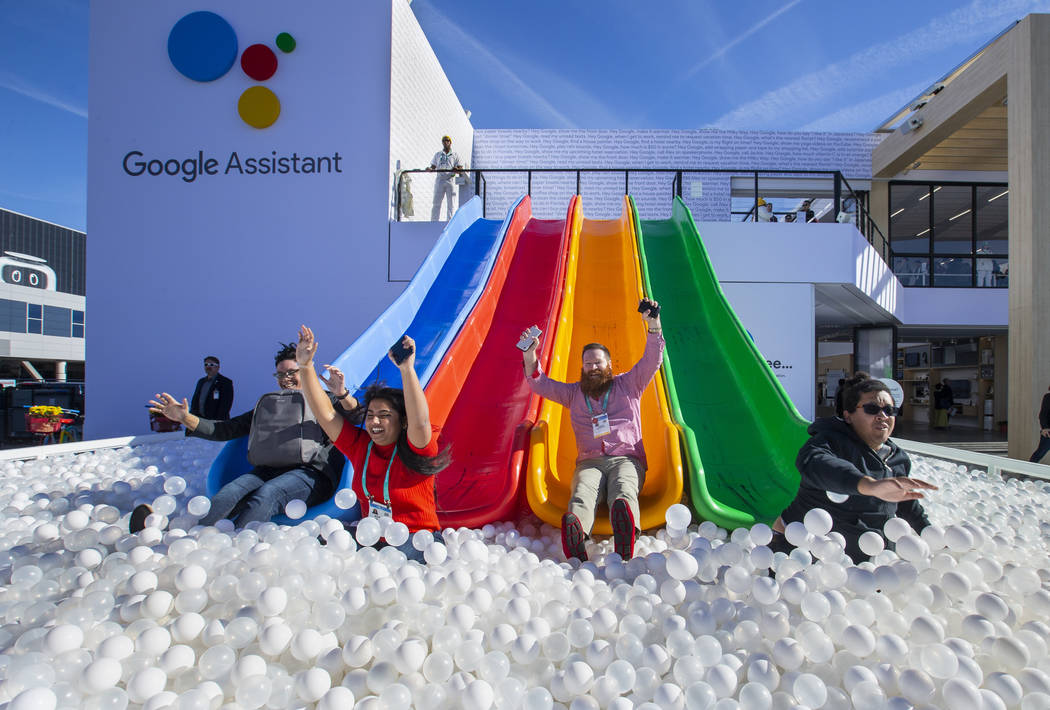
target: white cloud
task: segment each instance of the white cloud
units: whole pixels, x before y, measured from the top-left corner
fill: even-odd
[[[1005,27],[1026,14],[1050,7],[1050,1],[1033,2],[1029,0],[975,0],[967,6],[934,18],[924,26],[894,39],[864,49],[841,61],[801,77],[738,107],[711,122],[708,127],[731,128],[766,128],[771,120],[799,114],[832,98],[838,93],[855,85],[859,78],[870,76],[874,69],[885,70],[912,62],[917,58],[952,46],[970,44],[989,36],[989,30]]]
[[[721,47],[705,59],[693,66],[681,77],[680,81],[688,80],[712,62],[726,55],[729,51],[760,30],[779,16],[791,9],[803,0],[792,0],[767,16]]]
[[[416,0],[412,6],[414,11],[426,20],[426,35],[433,41],[440,42],[452,50],[469,55],[469,63],[485,75],[490,84],[503,94],[505,99],[536,115],[540,119],[556,128],[576,128],[576,123],[530,86],[516,73],[495,55],[480,41],[442,13],[432,3]]]
[[[800,127],[800,131],[870,131],[874,126],[875,121],[886,118],[929,86],[931,82],[921,82],[904,88],[891,91],[877,97],[848,106],[814,120]]]
[[[85,108],[68,102],[60,98],[51,95],[39,88],[31,85],[21,78],[7,72],[0,72],[0,87],[34,100],[86,119],[88,114]]]

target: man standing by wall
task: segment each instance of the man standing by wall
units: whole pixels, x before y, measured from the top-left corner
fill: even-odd
[[[190,404],[190,413],[196,416],[209,419],[222,420],[229,419],[234,395],[232,380],[219,373],[220,361],[216,356],[207,356],[204,360],[205,377],[198,380]]]
[[[443,172],[436,175],[434,196],[431,221],[439,221],[442,201],[447,198],[447,211],[446,221],[450,219],[455,209],[453,180],[462,169],[462,164],[458,155],[451,151],[452,140],[450,136],[446,135],[442,137],[442,150],[437,152],[434,156],[427,170],[457,171],[455,172]]]
[[[1037,463],[1050,451],[1050,390],[1043,396],[1039,414],[1040,436],[1039,444],[1036,450],[1030,458],[1030,461]]]
[[[596,506],[603,500],[609,505],[615,550],[625,561],[632,557],[639,518],[638,495],[644,484],[646,460],[641,431],[640,399],[662,362],[665,341],[662,335],[658,304],[646,298],[642,303],[648,306],[643,317],[649,329],[643,356],[628,373],[613,376],[609,350],[599,342],[584,345],[580,381],[570,384],[552,380],[541,372],[536,354],[539,338],[533,337],[531,346],[523,354],[526,381],[534,392],[568,408],[578,451],[568,512],[562,518],[561,533],[565,558],[587,559],[585,540],[593,526]]]

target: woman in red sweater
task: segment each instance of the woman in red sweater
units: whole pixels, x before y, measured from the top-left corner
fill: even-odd
[[[353,426],[336,413],[314,369],[313,359],[318,347],[312,332],[305,324],[300,329],[296,352],[302,392],[316,419],[327,435],[354,466],[353,488],[362,504],[362,515],[380,518],[388,517],[405,524],[411,533],[426,529],[436,533],[439,529],[433,476],[449,464],[449,450],[439,451],[437,429],[431,426],[427,401],[415,370],[415,347],[411,338],[404,336],[401,343],[409,355],[397,366],[401,373],[404,390],[374,385],[366,390],[363,403],[350,402],[351,407],[364,412],[363,428]],[[398,547],[411,559],[422,561],[422,553],[414,548],[411,540]]]

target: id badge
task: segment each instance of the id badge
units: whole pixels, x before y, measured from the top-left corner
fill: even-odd
[[[212,396],[213,400],[218,400],[220,394],[218,390],[217,389],[213,391]]]
[[[379,519],[387,518],[392,520],[392,510],[390,506],[376,501],[369,501],[369,517]]]
[[[611,430],[608,414],[604,412],[591,417],[593,436],[597,438],[610,434]]]

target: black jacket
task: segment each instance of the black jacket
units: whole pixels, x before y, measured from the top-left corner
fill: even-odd
[[[784,524],[801,520],[810,509],[819,508],[827,509],[833,520],[833,528],[846,538],[848,555],[856,545],[856,541],[863,532],[873,530],[881,534],[884,523],[895,515],[904,519],[918,532],[930,524],[919,501],[908,501],[898,504],[859,494],[856,488],[863,475],[878,479],[909,475],[911,463],[907,454],[891,441],[887,442],[890,449],[885,461],[862,440],[847,423],[837,418],[819,418],[808,428],[811,438],[801,448],[795,463],[801,474],[800,487],[795,499],[782,514]],[[828,491],[851,496],[842,503],[832,502],[827,495]]]
[[[1043,396],[1039,416],[1040,429],[1050,429],[1050,392],[1049,392]]]
[[[190,413],[203,418],[219,420],[224,420],[229,418],[234,396],[233,381],[217,372],[213,387],[206,400],[203,413],[198,408],[198,402],[202,387],[206,386],[209,381],[207,377],[202,377],[197,383],[190,404]]]

